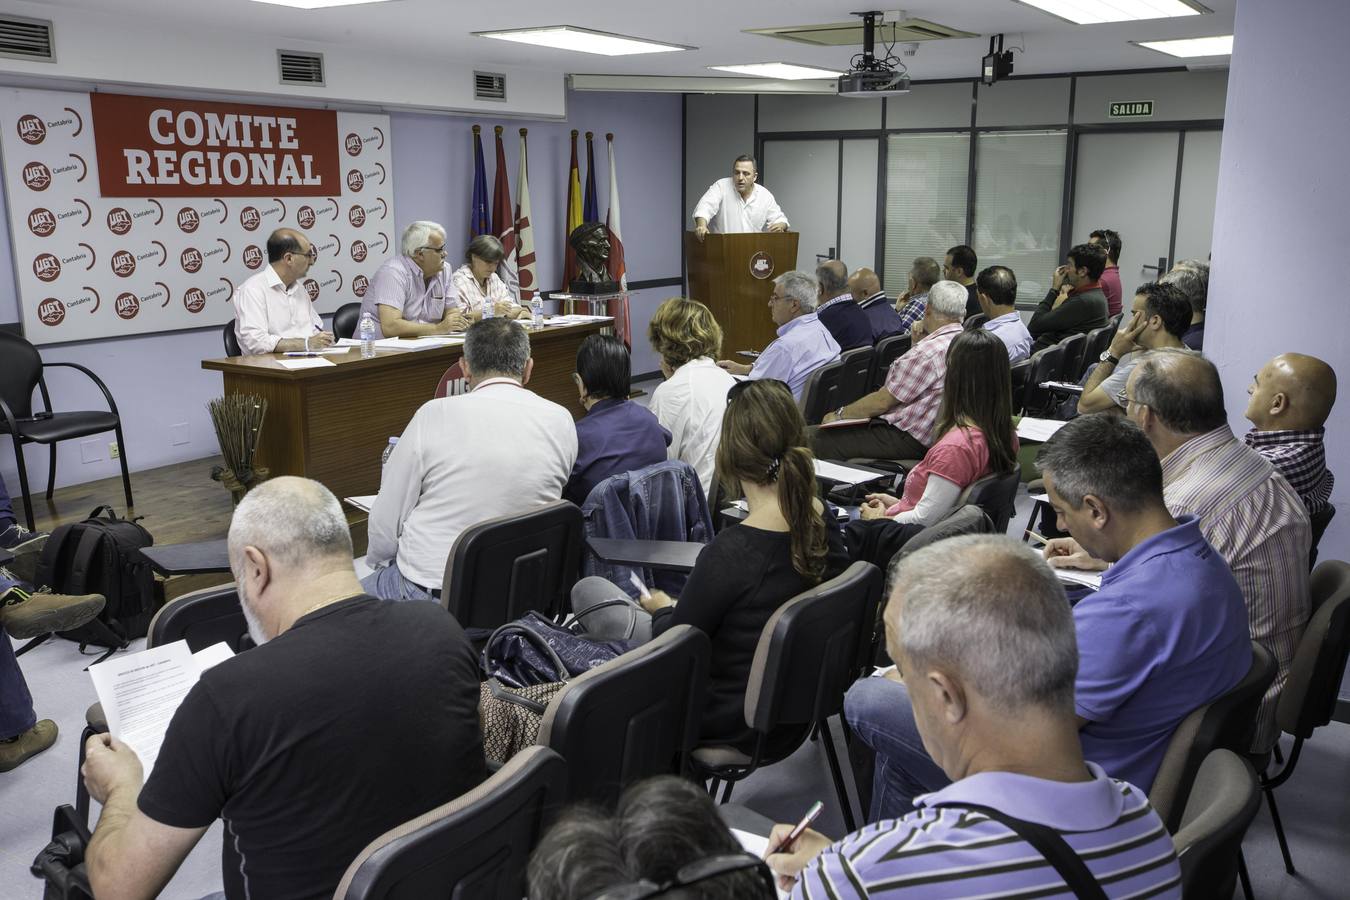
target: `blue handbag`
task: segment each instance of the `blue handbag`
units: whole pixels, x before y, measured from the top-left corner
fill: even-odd
[[[564,681],[615,658],[627,650],[629,641],[598,641],[581,636],[532,610],[520,619],[498,627],[488,639],[481,652],[480,667],[485,678],[495,678],[508,687],[518,688]]]

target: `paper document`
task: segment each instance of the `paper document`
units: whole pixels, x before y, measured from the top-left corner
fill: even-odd
[[[387,338],[374,341],[374,347],[381,349],[388,349],[410,351],[422,350],[459,345],[463,343],[463,339],[447,336],[426,336],[412,339],[396,338]]]
[[[276,361],[279,366],[292,370],[331,366],[336,365],[332,361],[322,357],[307,357],[296,359],[281,359]]]
[[[1076,383],[1057,381],[1043,381],[1039,386],[1043,389],[1051,389],[1076,394],[1083,394],[1083,386]]]
[[[1053,568],[1054,573],[1061,581],[1076,585],[1085,586],[1096,590],[1100,589],[1103,572],[1077,569]]]
[[[345,355],[351,351],[349,347],[336,346],[322,349],[316,349],[308,351],[287,351],[282,354],[286,357],[305,358],[333,355]]]
[[[731,827],[730,831],[745,851],[759,858],[763,859],[768,848],[768,837],[759,835]],[[775,886],[778,897],[784,900],[789,897],[789,893]]]
[[[835,482],[848,485],[855,485],[890,477],[893,473],[871,471],[847,466],[823,460],[816,459],[815,464],[815,472],[816,476]]]
[[[1018,422],[1016,430],[1019,439],[1040,442],[1046,441],[1068,422],[1060,420],[1024,417]]]
[[[575,314],[569,315],[559,315],[547,318],[544,323],[547,326],[568,325],[583,324],[593,322],[604,322],[613,321],[612,317],[606,316]]]
[[[234,654],[222,641],[193,655],[185,641],[180,641],[136,653],[113,657],[88,669],[112,735],[130,746],[140,759],[146,778],[152,770],[171,719],[184,698],[203,672]]]
[[[847,427],[868,424],[872,420],[868,418],[847,418],[845,419],[840,419],[819,425],[818,428],[825,429]]]
[[[369,513],[371,510],[375,501],[376,495],[362,495],[358,496],[344,497],[344,501],[356,509]]]

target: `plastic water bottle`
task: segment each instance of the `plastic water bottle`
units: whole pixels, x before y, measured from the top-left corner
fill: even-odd
[[[398,436],[393,436],[388,439],[388,443],[382,454],[382,468],[386,465],[396,446],[399,440]]]
[[[485,296],[481,303],[482,317],[483,320],[493,318],[494,314],[493,303]]]
[[[543,302],[542,298],[536,295],[530,303],[532,314],[532,323],[534,328],[542,328],[544,323]]]
[[[375,356],[375,348],[374,344],[376,328],[373,316],[368,312],[362,314],[358,322],[357,336],[361,343],[361,358],[371,358]]]

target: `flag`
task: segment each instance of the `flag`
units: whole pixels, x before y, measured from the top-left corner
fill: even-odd
[[[494,183],[492,214],[492,232],[502,243],[505,254],[498,267],[498,274],[512,293],[519,298],[519,286],[516,272],[515,253],[516,237],[502,137],[503,126],[495,126],[496,167]]]
[[[481,127],[475,124],[472,128],[474,147],[474,185],[470,211],[469,232],[471,238],[491,231],[488,213],[486,182],[483,151],[481,144]]]
[[[581,189],[577,150],[578,131],[574,129],[571,133],[571,156],[568,186],[567,202],[565,212],[565,226],[563,238],[565,264],[562,288],[565,292],[570,289],[571,282],[577,273],[577,263],[574,252],[568,240],[573,230],[582,224],[582,206]]]
[[[533,236],[530,220],[531,212],[528,186],[526,129],[521,127],[517,202],[515,210],[516,270],[519,284],[520,302],[528,305],[536,293],[537,279]]]
[[[593,133],[588,131],[585,135],[588,167],[584,199],[583,222],[599,222],[597,193],[595,177],[595,168],[593,146]]]
[[[609,314],[615,317],[616,331],[631,351],[631,336],[628,298],[626,292],[626,269],[621,232],[619,199],[612,133],[607,133],[606,138],[608,147],[609,169],[609,207],[606,220],[607,229],[609,233],[610,253],[608,265],[610,277],[619,284],[620,290],[625,292],[623,296],[610,304]]]

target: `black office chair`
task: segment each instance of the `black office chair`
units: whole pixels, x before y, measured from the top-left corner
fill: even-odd
[[[333,335],[338,339],[350,339],[354,337],[359,321],[362,304],[358,302],[342,304],[334,313],[332,321]]]
[[[983,313],[976,313],[965,318],[963,322],[963,328],[969,330],[983,326],[989,319],[988,315]]]
[[[1014,415],[1021,413],[1024,399],[1026,395],[1026,387],[1032,364],[1030,359],[1025,359],[1012,365],[1010,371],[1012,394],[1012,411]]]
[[[1019,466],[1005,473],[989,475],[979,479],[964,490],[958,499],[959,504],[973,504],[982,510],[989,516],[995,532],[1001,534],[1006,532],[1011,518],[1015,511],[1015,500],[1018,488],[1021,482],[1021,471]]]
[[[530,746],[514,756],[477,788],[381,835],[365,847],[347,869],[334,894],[334,900],[421,900],[428,897],[469,898],[476,900],[519,900],[525,893],[525,874],[529,857],[556,816],[565,795],[569,764],[547,747]]]
[[[906,333],[884,338],[876,344],[872,371],[869,377],[869,392],[878,390],[883,386],[890,368],[894,361],[910,349],[912,340],[910,335]]]
[[[49,502],[53,498],[57,461],[57,444],[62,441],[105,433],[112,431],[117,442],[125,500],[129,511],[133,505],[127,460],[127,452],[116,402],[104,382],[87,367],[67,362],[44,362],[36,348],[21,336],[0,331],[0,434],[8,433],[12,439],[27,527],[34,531],[35,523],[23,449],[24,445],[32,443],[45,444],[49,449],[49,471],[45,496]],[[50,368],[70,368],[84,374],[98,387],[107,402],[108,410],[53,412],[44,373]],[[36,413],[33,408],[33,393],[36,388],[41,394],[43,410]]]
[[[1109,325],[1094,329],[1088,332],[1082,359],[1077,374],[1071,379],[1063,379],[1079,382],[1090,366],[1100,360],[1101,354],[1108,349],[1115,335],[1116,327]]]
[[[1031,356],[1027,379],[1021,403],[1024,414],[1032,416],[1045,416],[1055,406],[1056,397],[1051,391],[1038,387],[1043,382],[1057,380],[1063,365],[1064,345],[1057,344],[1038,351]]]
[[[712,794],[725,782],[721,803],[728,802],[734,783],[743,779],[761,766],[784,760],[802,744],[813,729],[819,729],[847,830],[854,831],[855,823],[828,721],[842,711],[845,691],[856,678],[871,654],[872,628],[882,591],[883,573],[869,562],[854,562],[839,576],[785,602],[763,627],[747,682],[744,708],[746,724],[755,732],[755,744],[750,752],[728,745],[702,745],[691,754],[696,773],[712,780]]]
[[[1328,503],[1323,509],[1310,517],[1311,531],[1310,558],[1310,571],[1315,567],[1318,555],[1318,546],[1323,535],[1336,513],[1336,507]]]
[[[224,346],[226,357],[237,357],[243,355],[235,330],[235,320],[230,320],[224,324],[222,331],[222,335]]]
[[[1256,776],[1248,762],[1229,750],[1219,749],[1210,753],[1200,766],[1178,830],[1173,838],[1182,873],[1182,895],[1189,900],[1230,900],[1234,894],[1236,877],[1241,867],[1241,845],[1243,837],[1259,809],[1260,795]]]
[[[561,499],[521,514],[490,519],[466,528],[454,542],[447,559],[440,600],[464,628],[492,629],[534,610],[550,618],[568,610],[569,591],[577,580],[583,545],[583,520],[579,507]]]
[[[826,413],[835,410],[847,401],[841,400],[840,381],[844,371],[844,365],[840,358],[814,370],[808,377],[804,385],[799,403],[807,425],[818,425]]]
[[[699,735],[711,652],[708,636],[690,625],[674,626],[653,640],[572,679],[547,705],[536,741],[566,758],[570,772],[568,802],[588,801],[612,808],[623,789],[633,782],[657,775],[682,773]]]
[[[875,352],[873,347],[859,347],[844,352],[840,358],[842,370],[839,379],[838,395],[839,401],[833,408],[855,401],[870,392],[870,380]]]
[[[1060,341],[1060,346],[1064,347],[1064,352],[1059,373],[1055,379],[1063,382],[1076,383],[1081,375],[1087,340],[1087,333],[1082,333],[1069,336]]]

